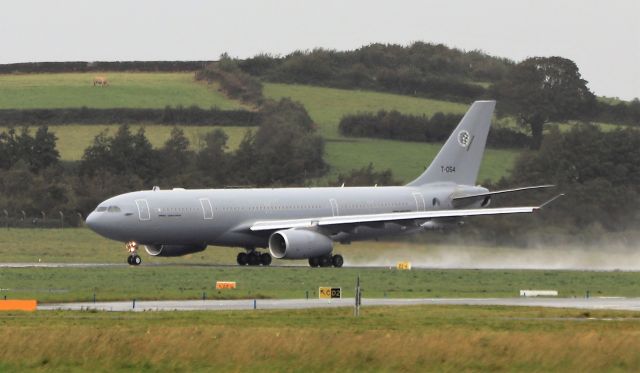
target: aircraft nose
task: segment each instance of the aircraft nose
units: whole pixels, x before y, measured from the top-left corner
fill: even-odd
[[[98,215],[94,211],[87,216],[85,223],[90,229],[96,231],[99,229],[99,225],[98,220],[99,220]]]

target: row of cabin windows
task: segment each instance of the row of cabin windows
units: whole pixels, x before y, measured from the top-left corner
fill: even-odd
[[[230,207],[223,207],[219,210],[226,211],[254,211],[277,210],[304,209],[319,209],[322,207],[318,205],[290,205],[286,206],[252,206]],[[357,204],[346,204],[339,207],[350,209],[359,208],[382,207],[392,207],[390,208],[406,207],[410,204],[406,202],[395,203],[389,202],[373,202],[375,203]],[[200,209],[196,208],[161,208],[157,210],[161,213],[182,212],[200,212]],[[119,212],[122,210],[117,206],[99,206],[96,211],[101,212],[107,211],[110,212]],[[218,210],[217,206],[214,210]]]
[[[375,202],[371,203],[349,204],[340,205],[339,207],[342,207],[348,209],[362,208],[381,207],[390,207],[392,208],[405,207],[409,206],[409,203],[403,202],[396,203],[388,202]]]
[[[303,209],[319,209],[322,207],[318,205],[291,205],[289,206],[251,206],[229,207],[222,207],[221,210],[224,211],[255,211],[276,210],[280,210]],[[215,209],[218,210],[218,208]]]
[[[165,213],[180,212],[194,212],[201,211],[200,209],[194,208],[161,208],[157,211],[161,213],[163,212]]]

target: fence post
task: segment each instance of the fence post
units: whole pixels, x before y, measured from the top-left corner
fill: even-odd
[[[7,210],[5,209],[4,208],[3,212],[5,216],[5,221],[6,229],[9,229],[9,215]]]
[[[61,220],[61,229],[64,229],[64,213],[61,211],[59,211],[59,213]]]

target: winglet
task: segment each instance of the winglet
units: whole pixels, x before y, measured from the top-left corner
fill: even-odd
[[[564,194],[566,193],[562,193],[555,196],[549,200],[543,203],[534,209],[537,210],[541,209],[545,206],[553,202],[559,198],[566,195]]]

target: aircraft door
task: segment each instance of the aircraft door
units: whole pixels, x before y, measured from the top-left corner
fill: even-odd
[[[137,207],[139,215],[139,220],[144,221],[146,221],[151,220],[149,207],[148,202],[146,199],[138,199],[136,200],[135,200]]]
[[[199,200],[202,208],[203,214],[203,218],[206,220],[212,220],[214,216],[211,201],[207,198],[200,198]]]
[[[339,214],[339,209],[338,205],[337,200],[332,198],[332,199],[329,200],[330,202],[332,212],[332,216],[338,216]]]
[[[416,211],[425,211],[425,202],[422,193],[418,192],[413,192],[412,194],[414,199],[416,203]]]

